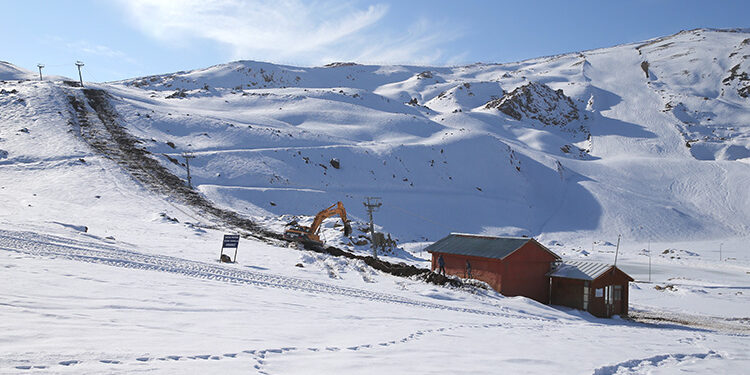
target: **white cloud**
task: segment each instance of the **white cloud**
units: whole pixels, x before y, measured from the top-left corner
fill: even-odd
[[[265,60],[273,62],[288,61],[305,64],[319,64],[334,61],[347,61],[391,63],[433,63],[445,58],[439,46],[456,37],[457,33],[432,25],[426,20],[421,20],[399,32],[378,30],[378,24],[382,22],[388,13],[388,5],[372,5],[359,8],[347,2],[323,0],[319,1],[279,0],[240,1],[236,0],[186,0],[178,1],[156,0],[121,0],[121,4],[136,27],[146,34],[159,40],[172,43],[185,44],[196,38],[214,41],[228,48],[231,58]]]
[[[116,50],[106,46],[94,44],[86,41],[78,41],[76,42],[71,42],[66,44],[67,48],[82,52],[86,54],[102,56],[112,58],[119,58],[127,56],[123,51]]]
[[[124,52],[105,45],[98,44],[85,40],[77,40],[75,41],[66,39],[57,35],[51,35],[47,34],[37,39],[44,45],[52,48],[56,48],[62,50],[76,58],[100,57],[112,60],[125,61],[131,64],[138,65],[138,62]]]

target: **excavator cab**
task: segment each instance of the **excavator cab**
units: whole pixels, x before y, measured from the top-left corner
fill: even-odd
[[[318,234],[320,226],[324,219],[336,215],[340,216],[344,225],[344,235],[348,237],[352,234],[352,229],[346,215],[346,211],[342,203],[340,201],[335,204],[319,212],[315,217],[312,224],[309,227],[300,225],[295,222],[293,222],[285,232],[284,237],[290,240],[296,241],[304,243],[309,243],[319,245],[323,245]]]

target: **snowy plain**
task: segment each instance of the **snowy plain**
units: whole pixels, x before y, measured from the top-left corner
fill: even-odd
[[[83,137],[69,98],[84,98],[82,90],[55,79],[39,82],[33,73],[0,62],[0,296],[0,373],[128,373],[148,370],[163,373],[441,373],[446,372],[599,374],[740,372],[749,367],[750,297],[750,109],[741,72],[750,71],[750,33],[696,30],[645,42],[506,64],[482,64],[451,68],[352,65],[306,68],[242,61],[205,69],[87,86],[107,91],[124,127],[169,171],[184,178],[181,153],[192,152],[191,171],[196,189],[213,203],[238,211],[278,233],[292,217],[303,221],[337,200],[343,201],[358,228],[364,227],[363,197],[380,196],[385,204],[375,216],[379,229],[398,238],[403,248],[383,258],[429,268],[429,257],[420,249],[450,232],[533,236],[565,258],[613,262],[618,234],[622,234],[617,264],[637,280],[630,287],[630,311],[669,318],[649,324],[620,319],[599,319],[578,311],[545,306],[521,297],[508,298],[480,288],[454,289],[382,274],[358,262],[251,239],[241,240],[237,264],[217,264],[221,235],[234,231],[172,196],[157,193],[127,172],[117,160],[98,153]],[[324,224],[323,237],[331,244],[365,254],[367,247],[351,245],[331,218]],[[495,101],[517,106],[520,119],[487,104]],[[522,100],[528,97],[551,106],[539,109]],[[573,105],[556,97],[559,88]]]

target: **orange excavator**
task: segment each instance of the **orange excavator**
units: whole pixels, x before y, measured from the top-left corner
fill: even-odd
[[[319,212],[315,217],[312,224],[308,227],[294,223],[284,232],[284,237],[290,240],[298,241],[304,244],[315,245],[322,245],[323,243],[318,234],[320,226],[324,219],[336,215],[340,216],[344,224],[344,235],[348,237],[352,232],[351,226],[347,218],[346,211],[341,201]]]

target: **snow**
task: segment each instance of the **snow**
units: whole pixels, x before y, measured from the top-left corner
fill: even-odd
[[[34,73],[31,72],[22,68],[17,67],[9,63],[4,61],[0,61],[0,80],[22,80],[33,79],[35,78]]]
[[[0,373],[130,373],[135,371],[272,373],[740,373],[750,365],[746,344],[750,293],[750,115],[747,99],[739,95],[746,84],[738,73],[748,71],[748,31],[693,30],[647,42],[504,64],[477,64],[464,67],[364,66],[301,67],[242,61],[191,71],[88,86],[106,91],[126,130],[173,174],[185,178],[183,152],[196,157],[189,162],[196,191],[218,206],[236,210],[266,228],[281,233],[290,220],[309,223],[312,215],[340,199],[354,221],[355,236],[363,235],[367,216],[361,201],[368,196],[382,197],[383,207],[374,214],[377,229],[398,239],[400,247],[381,257],[392,262],[430,267],[424,247],[451,232],[534,237],[565,259],[613,263],[617,251],[617,265],[637,281],[630,284],[630,310],[650,325],[623,319],[598,319],[580,311],[543,305],[522,297],[506,298],[477,283],[459,290],[377,272],[362,262],[289,247],[285,242],[242,237],[236,264],[217,263],[221,236],[239,229],[137,178],[119,159],[96,151],[86,133],[100,131],[100,119],[87,104],[88,124],[80,123],[70,99],[87,100],[82,89],[64,84],[61,78],[37,81],[34,73],[0,62]],[[520,120],[485,105],[533,86],[531,101]],[[368,245],[354,245],[344,237],[337,217],[325,220],[321,235],[329,245],[368,255]],[[530,107],[558,119],[573,108],[580,117],[556,122],[530,118]],[[640,62],[649,61],[648,79]]]

